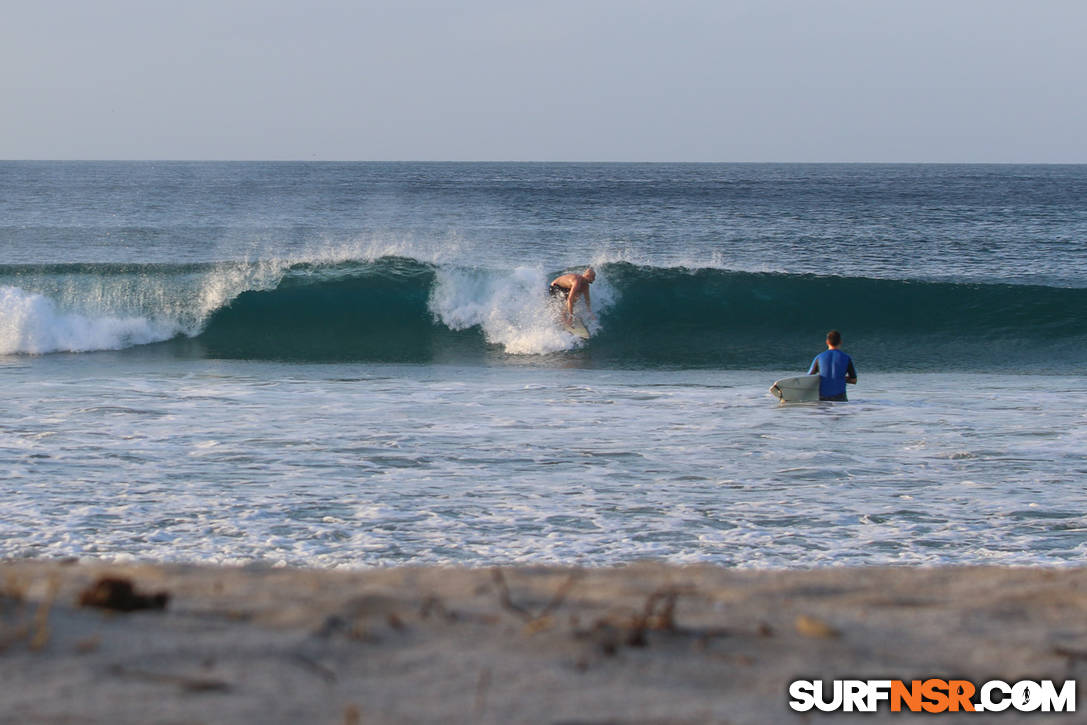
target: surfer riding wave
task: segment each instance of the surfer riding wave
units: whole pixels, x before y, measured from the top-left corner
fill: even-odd
[[[595,315],[592,311],[589,287],[596,278],[596,272],[590,267],[583,273],[569,273],[561,275],[552,280],[549,286],[549,294],[553,297],[561,297],[564,302],[563,309],[563,318],[564,324],[571,324],[574,316],[573,309],[575,304],[579,298],[583,298],[587,312],[595,320]]]

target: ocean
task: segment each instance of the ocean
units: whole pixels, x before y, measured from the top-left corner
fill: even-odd
[[[891,564],[1082,564],[1087,541],[1087,166],[691,164],[0,162],[0,556],[359,567],[410,564],[617,564],[643,559],[773,568]],[[780,405],[767,391],[776,378],[805,372],[830,328],[839,328],[860,375],[847,403]],[[563,332],[545,290],[550,278],[590,265],[596,269],[588,342]]]

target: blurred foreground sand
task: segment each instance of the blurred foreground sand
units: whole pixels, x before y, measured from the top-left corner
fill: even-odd
[[[931,722],[933,717],[883,712],[878,715],[801,715],[788,710],[787,684],[795,679],[952,677],[972,680],[1079,679],[1087,675],[1087,569],[996,568],[865,568],[800,571],[740,571],[707,566],[681,567],[650,563],[610,569],[531,568],[465,569],[407,567],[358,571],[11,561],[0,564],[0,723],[668,723]],[[79,605],[80,594],[103,575],[127,579],[140,595],[169,594],[167,607],[126,612]],[[1077,722],[1087,710],[1086,702],[1075,715],[1003,714],[998,722]],[[987,722],[985,715],[940,715],[939,720]]]

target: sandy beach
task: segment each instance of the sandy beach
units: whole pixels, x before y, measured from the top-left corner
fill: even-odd
[[[970,680],[1081,679],[1087,665],[1087,569],[999,568],[840,568],[805,571],[740,571],[708,566],[682,567],[649,563],[609,569],[533,568],[468,569],[407,567],[359,571],[16,561],[0,565],[0,723],[340,723],[431,722],[532,723],[760,723],[853,720],[858,714],[797,714],[788,708],[788,683],[796,679],[957,677]],[[1003,713],[999,722],[1071,722],[1077,715]],[[869,720],[908,722],[926,717],[883,711]]]

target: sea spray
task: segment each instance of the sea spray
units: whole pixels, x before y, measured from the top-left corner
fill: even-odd
[[[487,270],[449,267],[438,269],[428,308],[437,320],[452,330],[464,330],[477,326],[481,328],[488,343],[502,346],[505,352],[516,355],[553,353],[574,348],[580,341],[557,325],[560,312],[559,302],[547,296],[548,276],[539,268],[519,267],[509,272],[500,273]]]
[[[0,310],[0,330],[4,330],[0,353],[5,354],[91,351],[123,348],[163,341],[179,335],[199,336],[209,316],[246,290],[273,288],[284,276],[288,264],[278,260],[178,265],[150,264],[95,264],[0,266],[0,288],[5,289]]]
[[[860,370],[1077,372],[1087,368],[1086,288],[879,279],[643,266],[621,263],[601,264],[590,294],[597,319],[587,319],[593,337],[582,343],[559,326],[560,302],[546,295],[549,278],[562,271],[524,264],[507,269],[425,262],[405,257],[383,257],[376,260],[276,260],[195,265],[62,265],[0,268],[0,285],[12,288],[2,319],[6,353],[111,349],[160,341],[178,335],[194,338],[195,345],[178,348],[223,358],[427,362],[467,362],[561,358],[595,366],[716,367],[739,369],[805,369],[829,327],[840,328]],[[100,331],[76,335],[76,329]]]
[[[0,354],[7,355],[19,353],[38,354],[62,351],[78,352],[124,348],[169,339],[178,333],[177,327],[138,317],[94,316],[58,311],[55,303],[49,298],[14,287],[2,286],[0,290]]]

